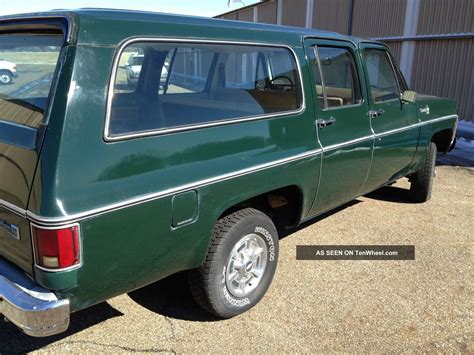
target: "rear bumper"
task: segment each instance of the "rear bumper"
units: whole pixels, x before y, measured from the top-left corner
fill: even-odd
[[[40,287],[31,280],[21,271],[4,259],[0,258],[0,313],[7,319],[18,327],[28,335],[38,337],[44,337],[64,332],[69,327],[70,309],[68,300],[58,300],[54,293],[50,291]]]

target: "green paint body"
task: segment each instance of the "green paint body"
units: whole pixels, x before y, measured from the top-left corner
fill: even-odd
[[[386,47],[333,33],[290,28],[166,15],[92,10],[80,10],[73,13],[50,12],[47,16],[64,15],[71,20],[71,39],[62,51],[41,154],[23,149],[23,165],[30,166],[38,159],[36,172],[28,174],[29,204],[24,195],[11,197],[10,201],[46,220],[80,214],[163,191],[174,191],[180,187],[257,167],[263,168],[155,198],[77,219],[81,227],[82,265],[78,270],[56,273],[34,268],[31,244],[27,243],[12,253],[14,241],[1,234],[0,242],[10,249],[9,260],[24,258],[18,265],[34,276],[37,283],[55,291],[58,296],[70,299],[72,311],[76,311],[158,280],[176,272],[197,267],[204,261],[214,224],[224,211],[248,199],[282,187],[296,186],[302,195],[300,222],[306,220],[418,169],[426,154],[426,148],[435,133],[454,129],[456,118],[455,102],[432,97],[419,97],[416,103],[402,104],[399,99],[382,104],[386,114],[380,120],[371,122],[367,112],[377,105],[371,100],[361,54],[363,46]],[[294,51],[300,64],[306,106],[302,113],[108,143],[103,139],[108,90],[114,59],[121,42],[133,37],[169,38],[262,43],[290,46]],[[324,112],[315,99],[313,80],[306,53],[309,45],[322,42],[327,45],[349,47],[355,55],[364,101],[355,107]],[[375,137],[327,151],[324,148],[411,125],[411,129],[379,138]],[[336,124],[319,130],[314,122],[329,115],[336,119]],[[16,216],[2,207],[0,218],[11,219]],[[269,164],[312,152],[318,153],[273,165]],[[417,123],[445,116],[452,118],[423,125]],[[419,107],[430,105],[430,115],[419,114]]]

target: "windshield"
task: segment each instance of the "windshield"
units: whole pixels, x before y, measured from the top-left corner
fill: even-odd
[[[63,34],[24,33],[0,34],[0,120],[13,122],[17,124],[33,127],[38,127],[43,120],[44,113],[61,47],[63,42]]]

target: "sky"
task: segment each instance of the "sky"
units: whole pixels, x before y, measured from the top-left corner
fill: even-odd
[[[152,11],[211,17],[247,5],[257,2],[256,0],[231,1],[230,8],[228,5],[228,0],[137,0],[73,0],[66,1],[50,0],[0,0],[0,16],[5,15],[48,10],[55,9],[71,9],[83,7],[90,7],[113,8]]]

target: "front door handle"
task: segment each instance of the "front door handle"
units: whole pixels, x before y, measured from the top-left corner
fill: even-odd
[[[419,109],[419,112],[422,113],[429,115],[430,113],[430,108],[427,104],[425,107]]]
[[[370,110],[369,113],[369,117],[372,118],[376,118],[380,116],[386,112],[382,109],[377,109],[379,110]]]
[[[336,119],[333,117],[328,118],[330,119],[320,119],[316,120],[316,124],[319,129],[324,128],[329,126],[336,122]]]

